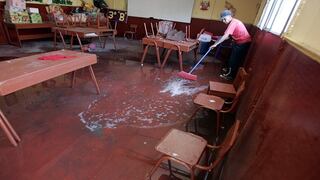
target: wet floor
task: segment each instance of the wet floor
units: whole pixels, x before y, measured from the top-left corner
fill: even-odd
[[[142,47],[139,41],[131,41],[118,39],[118,51],[113,50],[110,42],[105,50],[98,47],[92,53],[98,54],[98,64],[94,65],[94,69],[101,91],[101,95],[96,95],[94,86],[87,69],[77,71],[77,78],[75,88],[70,88],[70,75],[65,75],[25,89],[5,97],[0,97],[0,107],[22,139],[21,144],[16,148],[12,146],[2,132],[0,132],[0,179],[143,179],[160,155],[154,149],[160,138],[171,128],[184,129],[184,124],[188,119],[195,108],[192,102],[193,97],[198,93],[206,90],[209,80],[218,80],[218,73],[221,63],[209,56],[208,61],[196,71],[199,80],[193,82],[181,79],[175,75],[179,72],[176,56],[172,56],[164,70],[160,70],[156,65],[155,56],[151,49],[142,68],[139,61],[142,54]],[[26,42],[21,52],[36,53],[53,50],[49,41],[36,43],[37,47],[33,50]],[[184,54],[184,67],[188,70],[194,63],[193,54]],[[19,56],[13,51],[5,53],[2,58]],[[0,53],[5,50],[6,46],[0,46]]]

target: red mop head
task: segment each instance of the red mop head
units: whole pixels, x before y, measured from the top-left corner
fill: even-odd
[[[182,71],[177,74],[177,75],[182,78],[195,81],[196,79],[197,81],[197,75],[195,75]]]

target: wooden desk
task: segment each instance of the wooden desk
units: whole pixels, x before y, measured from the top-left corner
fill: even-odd
[[[194,40],[190,41],[178,41],[180,42],[168,40],[164,40],[164,48],[169,49],[161,66],[162,69],[165,65],[170,54],[171,54],[172,50],[174,50],[178,52],[179,63],[180,67],[180,71],[183,71],[183,59],[182,55],[184,51],[185,52],[187,53],[193,50],[194,50],[194,57],[195,61],[197,57],[197,51],[198,45],[197,41]]]
[[[74,36],[76,36],[78,40],[81,50],[84,51],[84,49],[81,42],[81,38],[89,38],[98,37],[100,41],[100,37],[104,35],[106,33],[112,33],[114,44],[115,49],[116,49],[115,34],[116,36],[117,32],[115,29],[103,28],[82,27],[81,27],[52,27],[52,31],[54,34],[54,46],[56,47],[57,38],[57,34],[58,32],[62,40],[64,47],[66,47],[66,45],[64,39],[64,35],[72,36],[71,37],[70,49],[72,46]],[[96,34],[96,36],[90,36],[90,34]],[[106,42],[105,42],[103,47],[104,47]]]
[[[24,40],[39,39],[44,38],[48,38],[52,37],[52,32],[49,30],[54,26],[53,24],[49,22],[39,23],[25,23],[19,24],[9,23],[5,22],[6,32],[7,30],[9,44],[15,45],[21,47],[21,41]]]
[[[163,49],[163,38],[159,37],[144,37],[142,40],[142,44],[145,46],[144,49],[143,55],[141,61],[141,66],[143,66],[144,60],[147,53],[148,49],[150,46],[154,46],[155,48],[157,58],[158,66],[161,67],[160,55],[159,51],[159,47],[162,47]]]
[[[234,98],[236,94],[236,90],[233,84],[222,83],[220,82],[210,81],[209,83],[208,94],[221,97],[224,98]]]
[[[194,50],[194,55],[196,60],[196,53],[198,46],[198,45],[197,41],[193,40],[187,41],[179,41],[181,42],[169,40],[163,38],[157,37],[146,37],[142,39],[142,44],[145,46],[141,62],[142,67],[147,52],[149,47],[151,46],[155,46],[156,50],[157,60],[160,67],[163,68],[166,63],[169,56],[173,50],[179,51],[178,52],[180,69],[182,72],[183,68],[183,60],[182,53],[185,52],[189,52],[193,50]],[[162,64],[161,65],[160,59],[159,50],[160,46],[162,48],[168,49],[168,51],[166,55]]]
[[[92,65],[97,63],[97,59],[96,55],[79,52],[63,50],[43,53],[31,56],[4,61],[0,62],[0,67],[1,71],[0,76],[0,96],[4,96],[17,91],[34,85],[39,83],[59,76],[73,71],[73,73],[71,84],[73,88],[75,81],[75,71],[84,67],[88,67],[92,79],[95,85],[98,94],[101,93],[93,71]],[[0,110],[0,126],[5,132],[8,138],[13,145],[16,146],[20,140],[19,136],[17,134],[10,124],[6,117]],[[76,57],[62,60],[38,60],[39,57],[43,56],[52,55],[57,54],[67,56],[74,56]]]

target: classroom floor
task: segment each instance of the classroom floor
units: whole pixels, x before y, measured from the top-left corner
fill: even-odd
[[[0,133],[0,179],[139,179],[143,179],[160,155],[154,148],[162,136],[171,128],[184,129],[184,125],[195,108],[192,102],[193,97],[199,92],[206,91],[209,80],[222,80],[217,77],[222,63],[209,56],[208,61],[197,70],[199,81],[191,82],[177,78],[178,68],[177,57],[173,54],[165,69],[161,71],[156,65],[154,50],[150,50],[143,68],[139,65],[142,52],[140,41],[125,40],[119,37],[118,41],[118,50],[114,51],[111,43],[107,44],[107,49],[96,48],[95,52],[98,56],[98,64],[94,65],[94,70],[99,84],[102,91],[101,95],[96,95],[94,86],[86,69],[78,70],[75,89],[70,88],[70,75],[65,75],[17,92],[6,97],[0,97],[0,107],[22,139],[21,144],[16,148],[11,145],[1,130]],[[53,50],[51,41],[42,41],[38,42],[25,42],[22,49],[12,46],[0,46],[0,60]],[[186,70],[193,64],[193,53],[184,55]],[[200,126],[210,135],[214,128],[207,129],[208,124],[200,121]]]

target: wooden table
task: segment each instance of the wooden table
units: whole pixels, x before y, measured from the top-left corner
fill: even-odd
[[[84,67],[88,67],[91,77],[95,85],[98,94],[101,93],[93,71],[92,65],[97,63],[97,59],[96,55],[66,50],[59,50],[61,51],[56,51],[34,55],[26,57],[9,60],[0,62],[0,67],[1,71],[0,76],[0,96],[4,96],[17,91],[34,85],[70,72],[73,72],[72,76],[71,85],[73,88],[75,81],[75,71]],[[0,126],[4,131],[11,143],[15,146],[17,146],[20,139],[1,110],[0,111]],[[38,58],[42,56],[53,55],[57,54],[67,56],[75,56],[62,60],[39,60]]]
[[[194,55],[196,60],[196,52],[198,47],[198,43],[196,40],[180,41],[174,41],[166,39],[159,37],[149,36],[151,37],[146,37],[142,39],[142,44],[145,46],[141,62],[142,67],[147,52],[149,47],[151,46],[155,46],[158,64],[162,69],[165,65],[169,56],[173,50],[177,51],[178,53],[179,63],[181,72],[183,69],[183,58],[182,56],[183,52],[189,52],[193,50],[194,50]],[[159,47],[163,48],[168,49],[168,50],[164,59],[163,63],[161,65],[160,58]]]
[[[81,50],[84,51],[84,47],[83,47],[81,42],[81,38],[89,38],[98,37],[100,41],[101,43],[101,39],[100,39],[102,36],[106,36],[110,34],[113,38],[114,47],[116,50],[116,44],[115,37],[117,33],[118,32],[114,29],[104,28],[83,27],[52,27],[52,30],[54,34],[54,47],[56,47],[57,38],[57,34],[58,32],[62,40],[65,49],[66,45],[64,38],[64,34],[65,35],[71,36],[70,44],[70,48],[72,48],[74,35],[75,36],[76,36],[78,40]],[[106,41],[105,40],[103,47],[104,49],[106,42]],[[97,34],[95,35],[92,34]]]
[[[15,45],[21,47],[21,41],[24,40],[39,39],[44,38],[48,38],[52,37],[52,35],[51,28],[55,25],[49,22],[39,23],[19,23],[17,24],[5,22],[5,26],[8,34],[8,38],[9,44]]]

